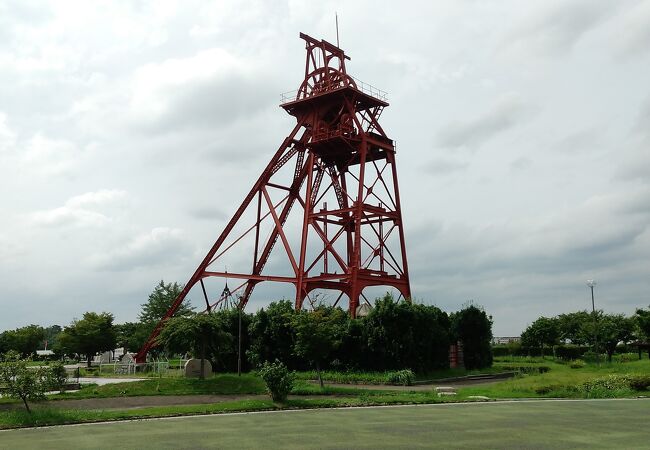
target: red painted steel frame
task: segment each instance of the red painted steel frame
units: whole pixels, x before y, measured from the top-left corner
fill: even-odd
[[[157,344],[155,340],[167,319],[171,318],[196,282],[201,284],[208,312],[224,298],[210,304],[203,281],[206,277],[220,277],[241,280],[241,284],[231,292],[239,292],[239,308],[245,306],[257,284],[263,281],[291,283],[296,287],[295,307],[300,310],[306,297],[317,288],[341,292],[336,302],[345,294],[349,299],[349,313],[355,317],[363,289],[370,286],[393,286],[408,300],[411,296],[396,168],[394,142],[388,138],[377,119],[388,104],[382,92],[359,82],[347,74],[344,62],[349,59],[340,48],[326,41],[320,41],[301,33],[307,52],[304,80],[297,91],[280,106],[297,119],[297,123],[264,170],[217,240],[136,357],[137,362],[144,362],[149,349]],[[254,241],[251,270],[244,273],[235,273],[213,270],[211,266],[223,263],[223,256],[254,231]],[[262,273],[279,238],[293,275],[283,276]],[[292,250],[284,227],[295,203],[302,209],[300,248],[297,253]],[[246,211],[252,211],[256,218],[255,223],[238,236],[230,236]],[[278,172],[290,162],[294,163],[291,180],[280,179]],[[334,194],[336,205],[329,209],[325,202],[321,208],[316,207],[327,194]],[[261,237],[260,225],[269,220],[273,228],[266,240]],[[283,193],[281,201],[273,200],[271,191]],[[320,242],[321,250],[314,250],[313,240]]]

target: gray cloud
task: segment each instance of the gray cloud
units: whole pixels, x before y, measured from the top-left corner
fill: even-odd
[[[215,220],[222,221],[228,219],[228,217],[221,209],[214,207],[209,206],[193,208],[189,213],[189,214],[198,219],[205,220]]]
[[[191,243],[184,235],[181,230],[165,228],[153,228],[149,233],[139,235],[129,242],[113,250],[94,255],[90,261],[97,270],[120,271],[126,272],[143,267],[152,267],[168,265],[172,262],[175,263],[192,254]]]
[[[527,117],[533,109],[513,96],[508,96],[503,98],[490,109],[471,119],[464,121],[455,121],[448,124],[439,131],[436,142],[441,146],[446,148],[475,150],[494,137],[513,128]]]
[[[468,163],[464,162],[447,159],[443,159],[439,158],[432,161],[424,166],[423,170],[429,174],[441,176],[442,175],[449,175],[455,172],[461,171],[466,169],[469,165]]]
[[[504,46],[532,53],[553,54],[568,52],[579,42],[581,38],[608,18],[618,9],[619,5],[602,0],[582,0],[569,2],[548,2],[542,3],[531,9],[531,14],[520,23],[516,25],[514,29],[503,41]]]

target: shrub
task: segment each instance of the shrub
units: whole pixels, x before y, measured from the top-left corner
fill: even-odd
[[[616,355],[612,358],[615,362],[624,363],[630,362],[638,360],[638,354],[634,353],[621,353],[623,354]]]
[[[610,392],[628,390],[641,391],[646,391],[650,385],[650,375],[642,374],[616,374],[594,379],[583,383],[580,390],[590,397],[606,397],[611,396]]]
[[[64,366],[61,362],[57,362],[52,365],[47,373],[48,383],[48,389],[55,391],[56,390],[63,391],[65,384],[67,380],[67,374],[66,370]]]
[[[555,353],[556,357],[561,359],[568,360],[576,360],[582,357],[590,348],[585,346],[567,345],[559,345],[555,347]]]
[[[650,386],[650,375],[632,375],[630,381],[630,387],[637,391],[642,391],[647,390]]]
[[[572,361],[571,361],[569,366],[573,369],[579,369],[584,368],[586,364],[585,363],[583,360],[577,359]]]
[[[587,351],[589,352],[585,352],[583,356],[583,360],[589,363],[593,363],[598,361],[598,360],[602,361],[603,359],[596,353],[592,351]]]
[[[414,374],[412,370],[408,369],[403,370],[388,372],[386,375],[386,381],[388,384],[397,385],[410,386],[412,383],[414,378]]]
[[[512,371],[517,372],[520,374],[541,374],[550,371],[550,366],[532,365],[504,365],[500,367],[506,371]]]
[[[283,363],[276,359],[274,363],[265,362],[259,370],[259,374],[266,384],[267,390],[273,400],[277,402],[284,402],[286,399],[293,386],[294,378],[294,374],[288,371],[287,367]]]

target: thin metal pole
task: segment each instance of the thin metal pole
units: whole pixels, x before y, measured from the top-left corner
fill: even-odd
[[[238,308],[238,376],[241,376],[241,362],[242,364],[241,355],[241,333],[242,329],[241,314],[241,303]]]
[[[592,308],[592,312],[594,324],[594,351],[596,354],[596,358],[598,365],[599,363],[598,340],[597,325],[597,318],[595,309],[594,292],[594,286],[592,282],[589,286],[591,290]]]
[[[340,47],[339,38],[339,33],[338,18],[338,14],[336,13],[335,12],[336,29],[337,47],[341,48]]]

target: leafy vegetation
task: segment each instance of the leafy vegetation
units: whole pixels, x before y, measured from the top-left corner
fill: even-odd
[[[328,359],[330,355],[341,343],[342,325],[345,321],[345,313],[339,308],[325,307],[321,306],[312,312],[301,311],[293,316],[292,326],[296,336],[294,347],[294,351],[296,355],[310,362],[315,366],[320,386],[323,387],[323,380],[321,374],[321,364]]]
[[[53,374],[52,369],[42,366],[33,368],[29,368],[26,359],[21,359],[20,354],[16,352],[11,351],[6,353],[0,363],[0,387],[2,387],[4,395],[22,401],[27,412],[31,413],[29,402],[41,400],[45,399],[45,392],[50,389],[58,389],[62,384],[59,378]]]
[[[71,325],[65,328],[58,338],[58,346],[62,349],[62,353],[86,355],[88,368],[91,364],[92,358],[96,353],[115,349],[116,340],[116,334],[113,324],[113,315],[109,313],[104,313],[86,312],[81,320],[74,320]]]
[[[492,334],[492,318],[486,314],[484,310],[476,305],[470,304],[457,313],[451,315],[453,335],[463,344],[463,352],[465,368],[470,370],[488,367],[492,365],[493,358],[491,346]]]
[[[190,316],[182,316],[169,318],[166,324],[157,338],[157,342],[171,352],[178,353],[191,352],[201,360],[200,378],[204,379],[204,366],[206,358],[217,359],[228,344],[234,339],[226,330],[220,316],[213,314],[195,314]]]
[[[294,378],[294,374],[288,371],[287,367],[282,363],[277,360],[273,363],[265,362],[259,370],[259,374],[266,384],[267,390],[274,402],[282,402],[286,401],[288,393],[290,392],[293,386]]]

